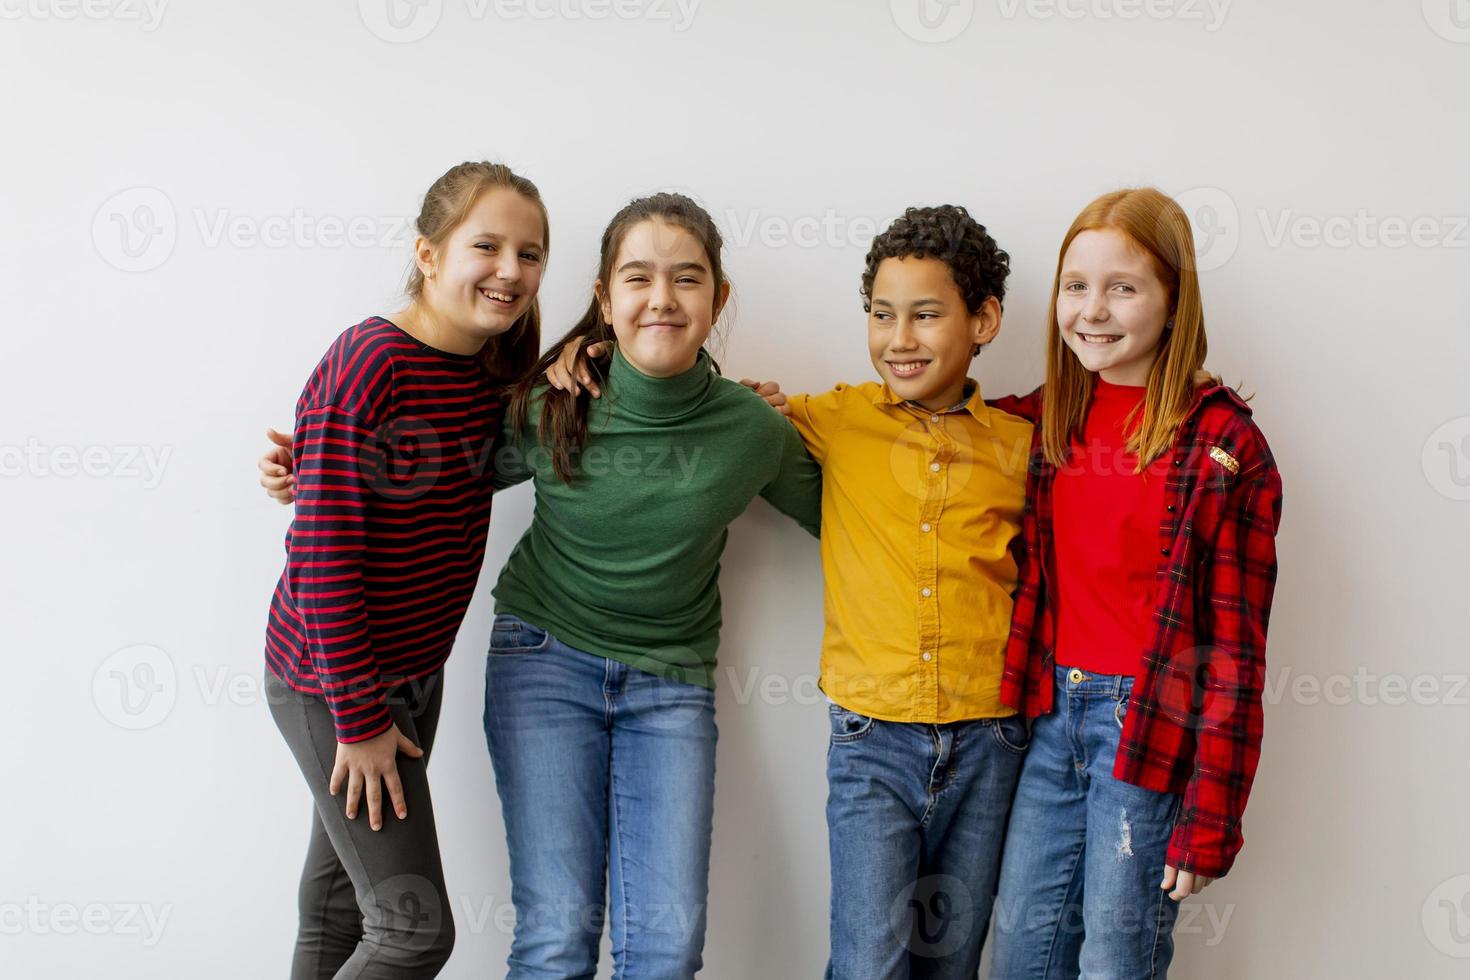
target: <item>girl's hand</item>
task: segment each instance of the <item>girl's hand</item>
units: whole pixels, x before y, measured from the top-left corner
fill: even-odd
[[[258,460],[258,467],[261,471],[260,484],[271,498],[284,505],[292,503],[295,498],[294,477],[292,473],[292,436],[290,432],[283,434],[269,427],[266,431],[269,439],[274,445]]]
[[[1160,887],[1164,890],[1169,891],[1169,897],[1174,901],[1178,902],[1193,894],[1198,894],[1216,879],[1178,870],[1171,866],[1166,866],[1164,877]]]
[[[336,797],[344,779],[348,782],[345,812],[348,819],[356,819],[360,800],[365,790],[371,827],[375,832],[382,827],[382,784],[386,782],[394,811],[399,819],[407,819],[408,812],[396,766],[396,755],[400,751],[412,758],[421,758],[424,752],[394,726],[371,739],[348,744],[338,743],[335,762],[329,785],[330,794]]]
[[[759,382],[748,379],[741,379],[740,384],[750,388],[765,399],[767,403],[784,415],[789,417],[791,413],[787,397],[781,390],[778,383],[773,381]]]
[[[603,358],[611,353],[611,342],[605,341],[594,344],[588,347],[583,357],[579,359],[578,355],[583,341],[579,338],[568,342],[557,361],[548,368],[545,374],[549,384],[559,390],[568,390],[576,397],[584,387],[593,398],[600,398],[600,389],[592,378],[588,366],[588,360]]]

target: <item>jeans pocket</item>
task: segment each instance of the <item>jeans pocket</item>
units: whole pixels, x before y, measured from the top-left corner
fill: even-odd
[[[1024,717],[1020,713],[1006,717],[993,719],[990,725],[994,738],[1004,749],[1017,754],[1024,754],[1029,747],[1031,737],[1030,730]]]
[[[861,739],[871,731],[874,722],[873,718],[849,710],[837,704],[829,704],[829,718],[831,726],[831,742],[835,744],[848,743]]]
[[[490,644],[490,655],[510,655],[532,653],[546,649],[549,645],[551,637],[549,633],[514,616],[506,614],[497,614],[494,619]]]

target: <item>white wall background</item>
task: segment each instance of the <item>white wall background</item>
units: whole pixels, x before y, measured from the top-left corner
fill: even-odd
[[[287,425],[301,383],[332,337],[368,312],[391,311],[407,257],[402,223],[436,175],[461,159],[501,158],[538,181],[552,212],[554,250],[542,301],[556,333],[583,307],[602,225],[628,197],[660,187],[695,192],[725,224],[739,308],[724,362],[729,374],[779,378],[790,392],[870,377],[857,285],[868,237],[908,203],[965,203],[1014,256],[1003,335],[977,366],[987,393],[1027,390],[1039,381],[1048,279],[1065,226],[1086,200],[1118,185],[1150,182],[1181,196],[1201,227],[1212,369],[1247,385],[1286,481],[1265,752],[1238,868],[1185,910],[1175,977],[1464,977],[1470,955],[1470,701],[1465,650],[1470,514],[1470,195],[1470,3],[1207,0],[700,0],[445,0],[230,4],[167,0],[0,0],[0,131],[0,467],[0,640],[7,684],[0,845],[0,973],[7,977],[264,977],[285,975],[310,802],[260,697],[263,621],[289,514],[259,494],[254,468],[265,424]],[[813,544],[760,503],[735,527],[727,560],[712,911],[706,977],[816,978],[826,952],[825,713],[813,690],[820,630],[820,571]],[[509,940],[507,857],[479,716],[492,580],[530,517],[525,487],[499,498],[482,584],[454,654],[432,777],[460,939],[447,978],[500,976]]]

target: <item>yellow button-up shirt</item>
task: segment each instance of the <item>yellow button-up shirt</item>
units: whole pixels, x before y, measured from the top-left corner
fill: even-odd
[[[825,580],[825,624],[820,685],[828,697],[846,709],[886,721],[941,723],[1014,714],[998,698],[1018,570],[1011,548],[1020,528],[1032,427],[1026,420],[986,405],[977,385],[961,407],[936,413],[897,398],[886,384],[870,383],[790,398],[791,418],[823,472],[821,548]]]

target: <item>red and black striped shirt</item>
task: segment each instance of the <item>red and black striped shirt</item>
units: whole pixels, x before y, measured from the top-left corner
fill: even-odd
[[[322,696],[333,714],[339,742],[356,742],[381,734],[392,725],[384,694],[398,683],[437,671],[447,658],[477,582],[487,539],[493,489],[492,453],[501,428],[505,403],[476,356],[455,355],[427,347],[384,318],[371,317],[343,332],[312,373],[297,404],[293,451],[296,491],[295,515],[286,537],[287,564],[271,600],[265,654],[269,669],[293,688]]]

